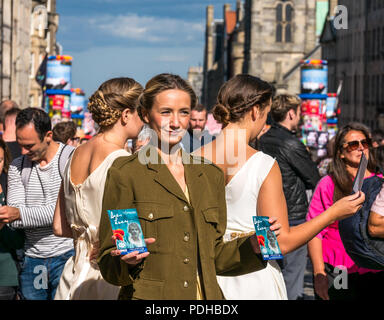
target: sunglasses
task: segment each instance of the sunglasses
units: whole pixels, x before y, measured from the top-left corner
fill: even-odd
[[[80,139],[80,137],[74,137],[69,139],[73,140],[71,141],[79,141]]]
[[[360,144],[361,144],[364,150],[369,148],[372,144],[372,140],[368,138],[367,139],[359,140],[352,141],[344,143],[343,146],[347,151],[347,152],[351,152],[357,150],[358,150]]]

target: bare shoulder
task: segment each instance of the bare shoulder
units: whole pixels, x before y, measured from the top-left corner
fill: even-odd
[[[270,190],[275,191],[276,187],[281,186],[282,189],[282,177],[280,169],[278,164],[276,160],[273,164],[271,169],[265,179],[262,185],[262,188],[267,188]]]

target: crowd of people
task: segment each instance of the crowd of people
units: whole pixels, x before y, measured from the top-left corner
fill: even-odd
[[[292,95],[276,95],[272,85],[254,76],[238,75],[228,81],[220,88],[212,114],[223,130],[214,137],[205,130],[208,110],[198,100],[191,86],[180,76],[165,73],[154,76],[143,87],[132,78],[116,78],[105,81],[90,97],[88,108],[98,128],[97,134],[83,144],[72,121],[61,122],[52,127],[49,115],[39,108],[20,109],[13,101],[4,101],[0,106],[0,116],[3,134],[0,140],[0,299],[54,300],[179,299],[253,299],[294,300],[303,299],[304,273],[309,255],[314,268],[314,288],[317,299],[358,299],[370,297],[371,293],[368,289],[383,281],[383,271],[359,268],[348,255],[338,234],[338,221],[353,215],[362,207],[366,196],[361,192],[352,194],[352,183],[363,152],[370,161],[365,176],[381,175],[380,146],[384,139],[361,124],[351,123],[341,128],[329,147],[328,159],[317,166],[297,136],[300,119],[300,99]],[[123,255],[116,247],[116,236],[112,230],[107,210],[136,208],[148,251],[142,253],[135,251]],[[280,260],[263,260],[252,216],[263,216],[268,218],[284,258]],[[370,219],[370,231],[374,237],[384,237],[384,191],[379,194]],[[340,289],[334,287],[335,267],[344,266],[348,271],[349,287]],[[266,124],[269,114],[272,120],[271,126]],[[313,197],[308,197],[308,190],[313,190]]]

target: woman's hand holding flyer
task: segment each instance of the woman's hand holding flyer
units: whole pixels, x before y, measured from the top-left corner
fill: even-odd
[[[154,238],[143,239],[144,238],[140,223],[138,218],[136,208],[130,209],[108,210],[108,214],[110,219],[113,234],[112,237],[112,241],[116,243],[117,250],[111,250],[111,256],[121,256],[121,260],[131,265],[135,265],[141,262],[141,260],[149,255],[146,245],[156,242]]]

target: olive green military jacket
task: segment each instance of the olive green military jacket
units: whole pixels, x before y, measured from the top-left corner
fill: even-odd
[[[155,148],[149,147],[137,154],[116,159],[108,172],[104,193],[100,225],[100,251],[98,262],[103,278],[111,284],[122,286],[119,299],[197,299],[197,270],[200,263],[201,285],[206,299],[224,299],[216,279],[216,275],[238,275],[262,269],[266,266],[260,255],[254,254],[249,238],[238,239],[227,243],[223,243],[223,235],[225,231],[227,218],[226,209],[224,175],[220,168],[212,164],[192,163],[201,162],[202,158],[194,157],[183,152],[185,177],[190,197],[189,203],[177,182],[165,164],[157,164],[160,158]],[[149,256],[139,265],[131,269],[118,257],[111,256],[110,251],[117,249],[111,239],[112,231],[107,212],[108,209],[126,209],[136,207],[145,238],[155,237],[156,242],[148,245]],[[155,149],[155,154],[149,162],[145,155]],[[147,163],[142,164],[144,157]]]

